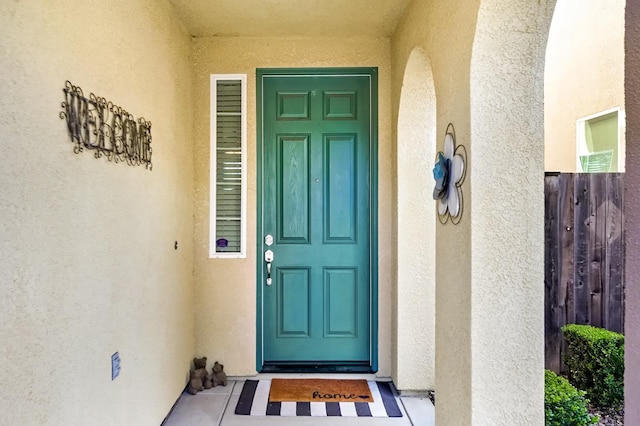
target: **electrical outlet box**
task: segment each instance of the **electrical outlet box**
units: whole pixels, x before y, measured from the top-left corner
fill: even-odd
[[[120,359],[119,354],[120,353],[116,352],[111,356],[111,364],[112,380],[115,380],[118,376],[120,372]]]

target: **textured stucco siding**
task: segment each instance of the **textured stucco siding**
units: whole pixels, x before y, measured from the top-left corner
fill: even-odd
[[[473,200],[472,223],[472,314],[471,318],[472,354],[473,424],[492,425],[536,425],[544,423],[543,399],[544,391],[544,159],[543,84],[545,47],[555,1],[521,0],[507,2],[492,0],[484,0],[479,11],[471,68],[471,99],[472,133],[470,172],[472,181],[471,196]]]
[[[416,1],[411,4],[397,28],[392,39],[394,116],[398,116],[403,79],[409,58],[414,49],[420,48],[424,51],[431,66],[435,91],[436,150],[442,150],[444,134],[448,123],[454,123],[457,143],[470,148],[470,92],[469,77],[472,44],[479,1],[470,1],[457,3]],[[436,232],[427,237],[435,240],[435,344],[435,385],[438,401],[435,421],[440,425],[462,425],[471,424],[471,343],[470,326],[471,304],[470,291],[471,221],[470,175],[463,184],[464,206],[463,218],[459,225],[436,225]],[[422,303],[422,301],[407,301],[411,295],[398,291],[398,307],[405,303]],[[435,209],[435,202],[428,200],[423,209]],[[432,177],[424,183],[431,188]],[[404,159],[398,158],[398,168]],[[399,195],[403,189],[398,188]]]
[[[393,376],[396,386],[402,390],[435,389],[435,233],[436,219],[435,210],[427,207],[432,205],[432,186],[425,184],[432,179],[431,169],[436,150],[436,103],[434,83],[430,64],[423,49],[417,46],[409,57],[402,81],[403,89],[400,99],[397,129],[397,153],[396,157],[397,189],[396,215],[397,243],[397,284],[394,296],[394,317],[397,323],[394,328],[394,367]]]
[[[403,91],[402,80],[409,55],[417,46],[423,48],[431,65],[435,84],[438,148],[442,150],[442,137],[449,121],[454,124],[458,143],[467,147],[468,173],[463,187],[464,201],[463,218],[459,225],[436,225],[436,389],[438,400],[436,423],[440,425],[527,425],[544,423],[543,400],[543,205],[544,144],[543,139],[543,80],[544,50],[554,3],[528,0],[509,2],[486,0],[455,5],[442,2],[413,2],[395,32],[392,41],[394,117]],[[402,294],[398,292],[399,307]]]
[[[222,361],[229,375],[248,375],[256,373],[256,214],[257,207],[256,118],[256,68],[335,67],[378,67],[378,179],[378,206],[379,330],[378,335],[379,375],[389,377],[391,360],[391,326],[392,260],[393,246],[391,218],[394,207],[391,202],[392,182],[391,178],[392,154],[390,114],[390,75],[389,40],[385,38],[270,38],[212,37],[196,38],[194,44],[195,96],[195,275],[197,351]],[[248,120],[247,143],[247,189],[247,257],[243,259],[209,259],[209,159],[210,143],[209,130],[210,74],[238,73],[247,75]]]
[[[0,400],[0,423],[4,425],[159,425],[184,387],[195,345],[192,289],[193,237],[192,75],[190,65],[190,39],[166,2],[151,0],[91,2],[77,0],[45,1],[0,1],[0,80]],[[74,155],[65,121],[59,118],[65,80],[110,101],[134,115],[151,121],[153,171],[95,158],[90,150]],[[118,350],[121,356],[121,376],[111,382],[111,355]]]

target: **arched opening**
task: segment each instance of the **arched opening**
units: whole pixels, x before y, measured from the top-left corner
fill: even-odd
[[[545,367],[556,372],[565,370],[562,361],[565,350],[561,327],[569,323],[589,324],[625,334],[625,391],[627,402],[632,395],[637,395],[640,383],[630,371],[637,371],[638,362],[636,324],[634,320],[639,298],[636,288],[638,246],[637,195],[637,147],[632,136],[637,114],[633,114],[634,102],[629,102],[637,90],[629,76],[638,75],[629,64],[637,45],[629,30],[640,28],[632,10],[638,6],[624,0],[609,0],[582,2],[578,0],[558,0],[549,32],[545,62],[545,168],[547,172],[561,172],[560,176],[548,176],[544,179],[556,188],[561,187],[566,194],[558,193],[558,206],[566,205],[566,199],[577,208],[567,214],[560,209],[556,210],[561,237],[546,266],[547,277],[545,284],[547,288],[545,335]],[[624,407],[626,424],[639,424],[640,414],[634,401]],[[581,235],[597,235],[596,241],[580,242]],[[606,230],[593,227],[594,223],[606,223]],[[583,268],[583,258],[589,258],[589,268]],[[594,176],[577,175],[573,173],[599,173]],[[562,244],[572,249],[563,253]],[[617,177],[604,173],[623,173]],[[600,421],[612,421],[606,416]]]
[[[558,0],[555,8],[546,49],[544,85],[545,145],[545,172],[556,172],[545,176],[546,218],[545,238],[547,246],[545,272],[545,368],[563,373],[564,339],[561,329],[566,324],[588,324],[618,332],[624,332],[624,242],[623,197],[616,195],[622,192],[623,178],[604,173],[624,172],[625,167],[624,42],[625,0],[596,1]],[[581,237],[592,233],[598,237],[582,243]],[[599,173],[594,176],[578,176],[574,173]],[[585,258],[591,259],[589,268],[582,267]],[[594,223],[606,224],[606,229],[599,229]]]
[[[434,389],[435,381],[435,210],[427,207],[432,205],[431,171],[436,151],[436,101],[434,83],[430,64],[423,48],[414,48],[406,64],[400,99],[397,136],[397,313],[395,382],[400,390]]]
[[[586,2],[579,0],[558,0],[550,27],[545,60],[544,94],[545,142],[545,170],[551,172],[623,172],[625,151],[624,134],[624,26],[625,0],[592,1]]]

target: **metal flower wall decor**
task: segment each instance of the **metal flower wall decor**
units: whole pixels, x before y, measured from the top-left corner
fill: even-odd
[[[450,217],[453,224],[458,224],[461,220],[463,208],[463,196],[461,186],[464,180],[466,173],[466,149],[461,145],[456,147],[455,132],[453,124],[449,123],[446,130],[444,141],[444,151],[438,152],[435,165],[433,169],[433,174],[435,181],[435,186],[433,192],[433,199],[437,201],[437,208],[439,221],[443,224],[446,224]]]

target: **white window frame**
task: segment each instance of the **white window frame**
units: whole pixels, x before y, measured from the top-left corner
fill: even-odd
[[[247,196],[247,156],[246,152],[247,138],[247,78],[246,74],[211,74],[210,79],[210,86],[211,93],[210,104],[210,213],[209,258],[246,258],[246,254],[247,208],[246,204]],[[241,196],[240,252],[225,252],[227,253],[216,252],[216,215],[217,157],[217,82],[220,80],[239,80],[241,84]]]
[[[622,146],[622,139],[625,129],[625,118],[622,109],[618,106],[581,118],[576,121],[576,169],[579,173],[583,172],[580,156],[590,154],[587,146],[585,130],[586,122],[612,113],[617,112],[618,120],[617,160],[618,168],[619,169],[613,172],[624,172],[625,152],[624,146]]]

